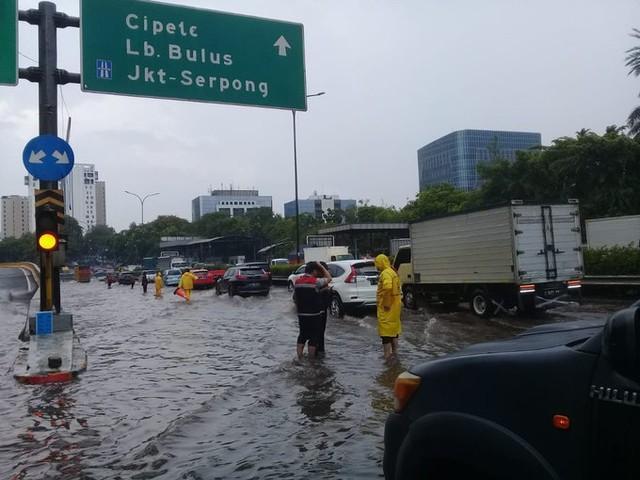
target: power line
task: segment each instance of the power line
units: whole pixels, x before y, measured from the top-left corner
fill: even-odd
[[[38,64],[39,62],[32,58],[22,53],[23,52],[18,52],[20,56],[21,56],[31,61],[35,64]]]
[[[69,108],[68,108],[63,94],[62,85],[59,85],[59,90],[63,106],[67,113],[67,116],[71,116],[71,114]]]

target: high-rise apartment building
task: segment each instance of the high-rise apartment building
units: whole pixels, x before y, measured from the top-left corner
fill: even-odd
[[[32,176],[28,175],[24,177],[24,183],[27,188],[27,195],[29,202],[29,232],[35,232],[35,192],[39,187],[39,181]]]
[[[98,221],[104,219],[106,222],[106,208],[104,204],[104,182],[102,182],[102,186],[98,186],[99,175],[93,164],[82,164],[76,163],[71,172],[61,183],[64,191],[65,203],[65,213],[75,218],[85,233],[100,223]],[[100,194],[102,198],[101,212],[99,214],[99,205],[98,195]]]
[[[300,214],[310,214],[319,219],[323,219],[323,214],[330,210],[339,210],[343,211],[352,208],[356,208],[356,200],[350,199],[342,199],[337,195],[319,195],[315,193],[307,199],[299,199],[298,201]],[[296,205],[295,200],[284,203],[284,212],[285,218],[291,217],[295,217],[296,213]]]
[[[268,208],[272,211],[272,197],[259,195],[258,190],[212,190],[210,195],[205,195],[199,196],[192,200],[192,221],[197,221],[203,216],[210,213],[223,213],[231,217],[239,216],[245,214],[250,210],[258,208]]]
[[[9,196],[4,196],[0,197],[0,206],[2,226],[0,233],[1,239],[10,238],[20,238],[25,234],[30,232],[30,208],[29,197],[14,195]]]
[[[106,186],[104,181],[95,181],[96,191],[96,225],[107,225],[106,214]]]
[[[512,161],[516,159],[516,151],[530,149],[541,145],[541,133],[482,130],[461,130],[446,135],[432,142],[418,150],[419,184],[421,190],[434,185],[446,183],[450,184],[461,190],[473,190],[480,187],[480,181],[477,171],[477,166],[482,163],[486,163],[498,158],[504,158]]]

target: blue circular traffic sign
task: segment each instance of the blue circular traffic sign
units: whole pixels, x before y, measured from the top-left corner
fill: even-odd
[[[37,179],[47,181],[57,181],[67,176],[72,170],[74,163],[74,154],[72,149],[68,143],[62,139],[54,135],[41,135],[30,140],[26,145],[23,151],[23,162],[25,167],[30,174]]]

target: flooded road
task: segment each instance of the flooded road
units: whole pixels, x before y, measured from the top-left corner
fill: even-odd
[[[89,369],[76,381],[67,385],[23,386],[12,380],[11,368],[18,346],[17,335],[24,321],[25,306],[4,301],[1,307],[0,365],[3,370],[0,395],[0,479],[267,479],[315,477],[325,479],[382,478],[383,424],[392,407],[392,386],[397,374],[422,360],[458,349],[470,343],[508,337],[539,322],[603,318],[621,304],[570,306],[533,320],[506,316],[491,321],[476,318],[464,310],[454,311],[404,312],[399,364],[390,367],[383,363],[375,317],[328,319],[325,359],[313,362],[293,362],[297,329],[295,310],[286,289],[274,287],[269,298],[216,297],[212,291],[195,292],[191,306],[166,290],[165,298],[157,301],[150,293],[143,297],[140,287],[115,286],[110,290],[97,280],[89,284],[63,283],[62,294],[64,308],[74,313],[76,330],[89,354]]]

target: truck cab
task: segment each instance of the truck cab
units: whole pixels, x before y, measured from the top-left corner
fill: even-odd
[[[386,480],[462,478],[485,479],[640,479],[640,301],[631,307],[613,314],[604,325],[599,321],[580,321],[538,326],[508,340],[475,345],[454,354],[430,360],[412,368],[398,377],[395,387],[395,410],[386,421],[385,434],[384,472]]]

